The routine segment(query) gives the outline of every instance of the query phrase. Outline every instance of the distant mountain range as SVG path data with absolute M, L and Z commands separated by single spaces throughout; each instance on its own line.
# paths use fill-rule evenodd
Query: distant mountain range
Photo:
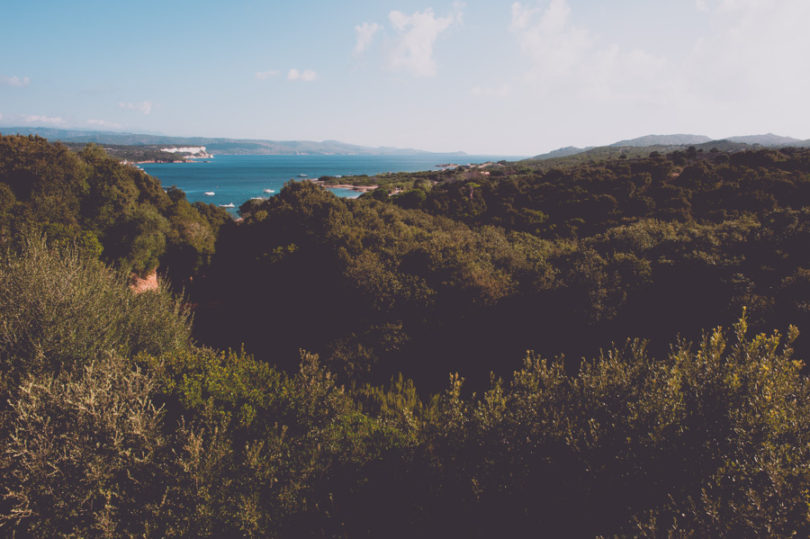
M 385 147 L 369 147 L 350 144 L 332 140 L 320 141 L 278 141 L 254 139 L 213 138 L 199 137 L 182 137 L 114 132 L 35 127 L 0 127 L 0 134 L 33 134 L 55 141 L 70 143 L 94 143 L 98 144 L 143 146 L 152 145 L 183 146 L 205 146 L 208 152 L 215 154 L 301 155 L 404 155 L 427 154 L 433 153 L 420 150 Z M 463 151 L 443 155 L 466 155 Z
M 588 147 L 580 148 L 571 146 L 562 148 L 533 157 L 532 160 L 542 160 L 562 158 L 603 149 L 636 148 L 647 148 L 668 150 L 691 146 L 706 150 L 714 148 L 723 151 L 736 151 L 758 147 L 810 147 L 810 139 L 804 140 L 770 134 L 730 137 L 723 139 L 714 139 L 701 135 L 684 134 L 662 135 L 648 135 L 632 139 L 623 140 L 601 147 Z
M 316 141 L 275 141 L 271 140 L 195 137 L 178 137 L 159 135 L 118 132 L 40 127 L 0 127 L 0 133 L 9 134 L 39 135 L 50 140 L 71 143 L 130 146 L 205 146 L 209 153 L 218 154 L 287 155 L 413 155 L 434 153 L 416 149 L 385 147 L 370 147 L 350 144 L 334 140 Z M 709 150 L 713 148 L 723 151 L 738 151 L 755 147 L 810 147 L 810 140 L 802 140 L 768 133 L 761 135 L 737 136 L 716 140 L 702 135 L 684 134 L 658 135 L 648 135 L 632 139 L 622 140 L 602 147 L 564 147 L 530 158 L 534 161 L 560 159 L 585 153 L 614 153 L 622 148 L 631 149 L 650 148 L 651 150 L 670 151 L 683 147 L 694 146 L 700 149 Z M 466 152 L 453 152 L 442 154 L 464 156 Z

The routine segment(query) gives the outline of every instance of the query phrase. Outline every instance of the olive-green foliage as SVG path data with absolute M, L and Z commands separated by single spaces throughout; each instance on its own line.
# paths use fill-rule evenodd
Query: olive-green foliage
M 165 502 L 166 488 L 160 479 L 160 462 L 166 443 L 161 427 L 162 411 L 149 399 L 155 384 L 154 376 L 131 368 L 129 362 L 113 354 L 77 368 L 73 373 L 30 375 L 21 384 L 10 404 L 11 421 L 3 444 L 2 467 L 5 502 L 0 520 L 6 533 L 42 537 L 89 536 L 112 537 L 149 535 L 157 521 L 157 515 Z
M 3 372 L 0 394 L 4 395 L 22 379 L 25 374 L 58 373 L 92 361 L 111 351 L 126 356 L 140 352 L 159 353 L 179 350 L 187 346 L 190 336 L 190 324 L 187 314 L 176 300 L 165 290 L 137 295 L 128 290 L 124 276 L 105 267 L 99 261 L 81 257 L 75 248 L 48 248 L 43 238 L 34 237 L 27 238 L 20 251 L 8 251 L 0 257 L 0 362 Z
M 801 373 L 803 363 L 792 358 L 789 343 L 797 336 L 793 327 L 784 339 L 780 334 L 748 336 L 744 317 L 731 337 L 720 328 L 707 333 L 696 347 L 680 342 L 666 358 L 651 359 L 640 342 L 630 342 L 626 348 L 609 351 L 596 360 L 584 362 L 575 375 L 566 374 L 560 363 L 541 360 L 531 353 L 507 385 L 499 380 L 479 398 L 464 399 L 458 377 L 434 405 L 425 444 L 435 463 L 437 499 L 425 502 L 463 522 L 459 534 L 480 536 L 505 535 L 535 536 L 539 529 L 550 535 L 590 536 L 618 534 L 724 536 L 805 536 L 810 530 L 807 490 L 810 483 L 810 422 L 807 379 Z
M 154 397 L 165 404 L 170 415 L 181 414 L 179 462 L 183 472 L 172 496 L 175 513 L 184 519 L 173 531 L 182 535 L 215 536 L 242 534 L 256 536 L 287 536 L 339 530 L 343 519 L 338 499 L 364 480 L 362 473 L 356 472 L 368 463 L 380 460 L 391 448 L 408 446 L 411 438 L 406 430 L 362 414 L 349 396 L 319 364 L 315 356 L 303 354 L 298 374 L 290 377 L 243 354 L 219 353 L 209 350 L 193 350 L 181 355 L 169 355 L 150 361 L 163 383 Z

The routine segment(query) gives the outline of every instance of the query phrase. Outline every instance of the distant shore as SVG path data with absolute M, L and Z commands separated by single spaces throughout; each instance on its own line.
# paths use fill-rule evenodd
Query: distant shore
M 132 161 L 126 161 L 126 160 L 122 162 L 125 164 L 134 164 L 138 165 L 143 164 L 168 163 L 185 163 L 189 161 L 185 160 L 154 160 Z

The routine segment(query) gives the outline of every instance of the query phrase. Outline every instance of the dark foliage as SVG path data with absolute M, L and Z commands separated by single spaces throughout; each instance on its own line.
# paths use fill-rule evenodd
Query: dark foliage
M 461 371 L 474 389 L 485 387 L 490 370 L 504 376 L 516 367 L 515 358 L 527 349 L 539 349 L 550 355 L 567 354 L 569 368 L 607 343 L 630 337 L 648 338 L 655 354 L 665 354 L 671 335 L 697 336 L 701 328 L 732 323 L 744 305 L 755 329 L 808 323 L 806 277 L 810 256 L 803 246 L 810 237 L 810 151 L 767 151 L 731 154 L 694 152 L 540 172 L 501 163 L 495 168 L 460 171 L 428 190 L 345 202 L 310 184 L 290 184 L 276 198 L 243 207 L 244 223 L 222 234 L 211 276 L 196 289 L 198 336 L 212 345 L 237 347 L 243 342 L 252 353 L 293 357 L 300 346 L 317 352 L 348 383 L 382 383 L 399 372 L 415 379 L 422 390 L 438 390 L 437 380 L 451 369 Z M 802 355 L 810 349 L 802 338 L 795 344 Z
M 83 330 L 83 349 L 62 338 L 74 362 L 36 362 L 36 352 L 16 351 L 18 375 L 3 391 L 8 406 L 0 415 L 0 530 L 7 535 L 38 536 L 353 537 L 598 535 L 807 536 L 810 477 L 808 383 L 789 346 L 797 331 L 749 336 L 745 316 L 730 333 L 719 328 L 704 334 L 696 345 L 678 341 L 667 355 L 652 358 L 640 341 L 632 341 L 566 373 L 562 365 L 528 353 L 522 367 L 504 381 L 493 379 L 481 396 L 464 396 L 462 379 L 451 375 L 449 387 L 430 400 L 420 400 L 412 383 L 399 377 L 387 388 L 364 386 L 347 392 L 312 354 L 302 353 L 297 373 L 287 374 L 241 353 L 223 353 L 197 348 L 183 339 L 139 353 L 130 343 L 138 323 L 173 334 L 187 322 L 167 305 L 142 312 L 143 321 L 115 320 L 108 333 Z M 22 265 L 45 261 L 56 280 L 81 271 L 103 291 L 87 294 L 71 286 L 63 300 L 108 311 L 133 292 L 106 269 L 36 245 L 22 254 Z M 55 342 L 77 318 L 35 317 L 41 342 Z M 20 271 L 7 259 L 0 270 L 17 274 L 16 280 L 0 283 L 4 296 L 12 281 L 34 291 L 44 276 Z

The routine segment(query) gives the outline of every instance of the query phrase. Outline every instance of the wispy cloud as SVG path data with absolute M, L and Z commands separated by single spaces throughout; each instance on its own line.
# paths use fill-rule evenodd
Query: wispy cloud
M 715 100 L 748 102 L 764 113 L 779 116 L 773 110 L 761 107 L 761 103 L 771 103 L 778 107 L 783 103 L 802 101 L 810 90 L 810 71 L 798 67 L 796 52 L 810 50 L 810 34 L 806 30 L 806 23 L 810 18 L 810 3 L 806 0 L 782 0 L 775 2 L 760 0 L 706 0 L 706 17 L 711 21 L 713 30 L 695 45 L 683 73 L 696 95 L 715 96 Z M 806 123 L 807 115 L 795 115 L 795 120 Z
M 670 67 L 666 60 L 642 50 L 627 50 L 615 45 L 601 43 L 597 36 L 571 22 L 571 8 L 566 0 L 551 0 L 542 7 L 538 5 L 526 5 L 516 1 L 512 6 L 511 31 L 516 35 L 522 50 L 529 60 L 526 78 L 540 94 L 587 98 L 602 101 L 608 100 L 665 101 L 675 88 Z
M 547 116 L 562 115 L 561 111 L 574 111 L 582 117 L 603 118 L 600 123 L 638 132 L 661 128 L 703 130 L 717 136 L 754 130 L 793 133 L 796 137 L 806 130 L 808 116 L 800 106 L 810 92 L 810 71 L 801 68 L 801 51 L 810 50 L 810 36 L 805 27 L 810 17 L 810 2 L 804 0 L 689 0 L 685 12 L 697 21 L 686 42 L 677 47 L 662 47 L 653 39 L 621 40 L 629 45 L 608 41 L 620 38 L 609 33 L 610 29 L 596 25 L 588 26 L 571 11 L 581 5 L 571 0 L 524 0 L 512 4 L 510 30 L 522 52 L 524 77 L 512 88 L 518 99 L 531 98 L 526 105 Z
M 439 35 L 456 23 L 461 23 L 462 5 L 457 3 L 452 14 L 444 17 L 437 17 L 431 8 L 408 15 L 398 11 L 390 11 L 389 16 L 389 21 L 398 35 L 396 43 L 389 56 L 389 67 L 394 70 L 402 70 L 418 77 L 425 77 L 434 76 L 437 71 L 436 63 L 433 56 L 434 46 Z
M 365 22 L 355 27 L 356 37 L 356 42 L 354 52 L 357 55 L 362 54 L 368 48 L 377 32 L 383 27 L 376 22 L 368 23 L 370 22 Z
M 509 96 L 512 90 L 509 84 L 505 83 L 496 87 L 488 87 L 476 86 L 471 89 L 471 95 L 478 97 L 495 97 L 504 98 Z
M 64 119 L 60 117 L 53 117 L 42 115 L 25 115 L 23 118 L 26 123 L 41 123 L 48 124 L 61 125 L 65 123 Z
M 288 71 L 287 79 L 291 81 L 302 81 L 309 82 L 313 81 L 317 79 L 317 73 L 310 69 L 301 70 L 293 68 Z
M 150 101 L 144 101 L 142 102 L 120 102 L 119 107 L 123 109 L 130 110 L 139 111 L 145 115 L 149 115 L 152 111 L 153 103 Z
M 265 71 L 257 71 L 255 74 L 255 78 L 259 80 L 266 80 L 273 77 L 277 76 L 279 74 L 279 70 L 271 70 L 273 69 Z
M 93 119 L 89 119 L 86 123 L 93 126 L 111 128 L 121 128 L 122 126 L 121 124 L 114 122 L 110 122 L 105 120 Z
M 572 73 L 587 55 L 593 52 L 593 40 L 588 31 L 571 25 L 569 21 L 571 10 L 566 0 L 552 0 L 545 9 L 516 2 L 512 5 L 512 19 L 511 30 L 517 35 L 522 49 L 531 61 L 530 75 L 533 77 L 554 80 Z
M 30 77 L 9 76 L 11 77 L 2 76 L 0 79 L 0 85 L 16 87 L 24 87 L 30 84 Z

